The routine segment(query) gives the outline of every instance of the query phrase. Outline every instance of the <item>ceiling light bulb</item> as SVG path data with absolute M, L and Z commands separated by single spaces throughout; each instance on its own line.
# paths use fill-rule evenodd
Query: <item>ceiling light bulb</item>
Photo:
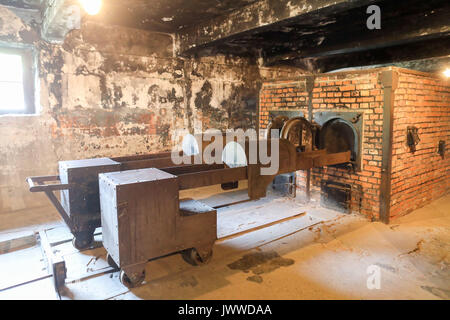
M 90 15 L 95 15 L 99 13 L 101 9 L 102 5 L 102 0 L 79 0 L 80 3 L 85 11 Z
M 450 68 L 447 68 L 443 73 L 445 77 L 450 78 Z

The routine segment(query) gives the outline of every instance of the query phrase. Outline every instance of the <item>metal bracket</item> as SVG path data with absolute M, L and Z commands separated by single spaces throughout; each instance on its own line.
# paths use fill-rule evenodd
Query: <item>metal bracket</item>
M 438 149 L 438 153 L 442 158 L 443 159 L 445 158 L 446 144 L 447 143 L 443 140 L 441 140 L 440 142 L 439 140 Z
M 38 177 L 29 177 L 25 180 L 28 182 L 30 192 L 44 192 L 49 199 L 55 207 L 59 213 L 71 230 L 73 229 L 73 225 L 72 220 L 69 215 L 61 204 L 57 197 L 54 195 L 54 191 L 69 190 L 72 186 L 69 184 L 60 184 L 62 183 L 54 184 L 44 184 L 45 182 L 56 181 L 60 182 L 61 180 L 59 176 L 42 176 Z
M 418 133 L 418 128 L 414 126 L 409 126 L 407 129 L 407 143 L 411 153 L 413 153 L 416 151 L 416 147 L 420 141 L 420 139 Z
M 358 123 L 361 118 L 363 114 L 361 113 L 359 113 L 350 121 L 355 124 Z

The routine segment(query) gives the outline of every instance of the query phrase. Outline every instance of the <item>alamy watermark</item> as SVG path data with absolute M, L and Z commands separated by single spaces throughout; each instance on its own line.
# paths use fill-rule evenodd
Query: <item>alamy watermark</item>
M 375 265 L 370 265 L 367 269 L 367 271 L 366 271 L 369 276 L 366 283 L 368 289 L 371 290 L 377 290 L 381 289 L 381 269 L 379 266 Z
M 180 130 L 176 130 L 172 136 L 174 148 L 171 154 L 172 162 L 177 165 L 186 164 L 226 164 L 229 168 L 240 167 L 256 164 L 261 164 L 261 175 L 277 175 L 279 168 L 279 130 L 271 130 L 271 139 L 267 140 L 258 138 L 257 130 L 249 129 L 245 131 L 242 129 L 231 129 L 227 130 L 225 136 L 220 130 L 214 129 L 208 129 L 204 133 L 191 135 L 185 128 Z
M 369 30 L 373 30 L 377 29 L 377 30 L 381 29 L 381 10 L 379 6 L 375 5 L 372 5 L 367 8 L 366 13 L 370 15 L 366 23 L 367 27 Z

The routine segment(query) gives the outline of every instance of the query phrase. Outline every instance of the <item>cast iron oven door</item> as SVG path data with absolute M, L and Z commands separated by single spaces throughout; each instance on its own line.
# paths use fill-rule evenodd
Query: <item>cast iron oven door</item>
M 351 160 L 354 161 L 356 160 L 357 146 L 357 140 L 355 135 L 355 131 L 345 120 L 339 119 L 333 119 L 325 124 L 321 131 L 320 140 L 321 147 L 326 149 L 330 153 L 335 153 L 347 151 L 351 151 Z
M 348 151 L 351 151 L 351 163 L 354 169 L 361 172 L 362 138 L 362 114 L 355 112 L 319 112 L 314 115 L 315 121 L 322 126 L 319 136 L 320 149 L 326 149 L 330 153 L 336 153 Z M 336 165 L 340 167 L 347 165 Z
M 272 129 L 279 129 L 279 136 L 281 136 L 281 132 L 284 125 L 290 119 L 304 116 L 303 112 L 299 111 L 277 110 L 273 110 L 269 112 L 269 126 L 267 127 L 266 138 L 269 139 L 271 138 L 270 131 Z M 272 183 L 272 189 L 278 193 L 283 196 L 288 196 L 292 198 L 296 198 L 296 184 L 297 186 L 296 172 L 289 173 L 283 174 L 276 176 Z
M 347 213 L 351 213 L 351 185 L 339 183 L 329 180 L 326 181 L 322 181 L 321 188 L 321 204 L 323 207 L 332 209 L 340 212 Z

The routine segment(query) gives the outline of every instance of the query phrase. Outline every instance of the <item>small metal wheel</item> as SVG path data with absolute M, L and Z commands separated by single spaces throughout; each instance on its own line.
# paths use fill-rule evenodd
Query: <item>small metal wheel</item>
M 212 258 L 213 253 L 212 249 L 208 250 L 204 253 L 200 254 L 195 248 L 193 248 L 182 251 L 182 258 L 188 263 L 194 266 L 197 266 L 204 265 L 210 262 Z
M 136 287 L 140 285 L 144 282 L 145 278 L 145 270 L 140 273 L 135 274 L 128 276 L 123 269 L 122 271 L 121 269 L 120 276 L 120 280 L 122 284 L 131 289 Z
M 109 266 L 116 270 L 120 268 L 118 266 L 109 253 L 108 253 L 106 257 L 107 263 L 108 261 Z
M 73 246 L 77 249 L 81 250 L 89 248 L 92 244 L 94 239 L 94 232 L 90 231 L 84 231 L 80 232 L 74 233 L 74 238 L 72 241 Z

